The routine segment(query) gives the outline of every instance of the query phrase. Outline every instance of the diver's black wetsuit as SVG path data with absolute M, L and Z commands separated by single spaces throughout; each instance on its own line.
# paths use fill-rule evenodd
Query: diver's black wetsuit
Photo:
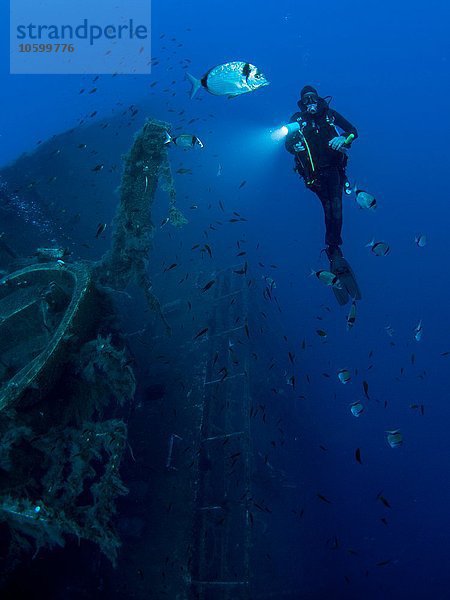
M 287 150 L 295 156 L 295 169 L 304 180 L 307 187 L 318 196 L 322 204 L 324 211 L 326 230 L 325 243 L 332 248 L 338 248 L 342 243 L 341 233 L 342 225 L 342 197 L 343 189 L 346 179 L 345 169 L 347 162 L 347 156 L 343 152 L 334 150 L 328 145 L 329 141 L 339 135 L 336 126 L 342 131 L 342 135 L 347 137 L 351 134 L 357 137 L 357 129 L 337 112 L 329 107 L 325 100 L 319 97 L 318 106 L 318 112 L 312 116 L 304 110 L 300 102 L 298 104 L 301 111 L 294 114 L 290 119 L 291 123 L 297 121 L 301 128 L 302 133 L 297 132 L 288 136 L 285 143 Z M 304 149 L 297 153 L 293 146 L 302 141 L 302 134 L 306 140 L 309 151 L 303 142 Z

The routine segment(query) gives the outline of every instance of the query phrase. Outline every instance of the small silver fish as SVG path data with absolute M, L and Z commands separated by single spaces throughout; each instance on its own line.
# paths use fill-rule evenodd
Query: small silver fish
M 107 226 L 107 224 L 105 223 L 99 223 L 97 229 L 95 237 L 98 239 L 100 235 L 104 232 Z
M 170 133 L 166 132 L 166 137 L 165 144 L 173 144 L 178 147 L 186 149 L 193 148 L 197 146 L 203 149 L 204 145 L 202 142 L 197 136 L 190 134 L 181 134 L 171 138 Z
M 351 375 L 348 369 L 342 369 L 338 371 L 338 377 L 341 383 L 345 385 L 347 383 L 351 380 Z
M 270 288 L 271 290 L 277 288 L 276 283 L 272 277 L 262 275 L 261 278 L 264 279 L 267 284 Z
M 417 342 L 420 342 L 423 334 L 422 320 L 420 320 L 418 324 L 415 328 L 413 332 L 414 332 L 414 337 Z
M 327 286 L 331 286 L 342 290 L 342 285 L 337 275 L 329 271 L 323 270 L 316 271 L 312 270 L 310 275 L 315 275 L 319 280 Z
M 389 337 L 393 337 L 393 336 L 395 332 L 391 325 L 387 325 L 385 328 L 385 330 L 387 334 Z
M 390 251 L 390 246 L 385 242 L 372 240 L 370 243 L 366 244 L 366 247 L 370 247 L 372 252 L 373 253 L 377 256 L 386 256 Z
M 427 241 L 426 235 L 422 234 L 419 234 L 415 236 L 415 242 L 417 246 L 422 248 L 423 247 L 426 245 Z
M 347 318 L 347 329 L 349 330 L 354 326 L 356 319 L 356 302 L 357 301 L 353 300 Z
M 390 430 L 386 431 L 388 445 L 392 448 L 395 448 L 400 447 L 403 443 L 403 437 L 399 429 L 395 430 Z
M 364 411 L 364 407 L 360 401 L 356 401 L 350 405 L 350 410 L 353 416 L 355 417 L 359 417 Z
M 355 197 L 356 201 L 360 207 L 360 208 L 368 210 L 375 210 L 376 206 L 377 206 L 377 202 L 374 196 L 367 192 L 362 190 L 356 189 L 355 192 Z
M 261 71 L 255 66 L 249 63 L 241 61 L 235 61 L 219 65 L 210 69 L 200 80 L 187 73 L 187 77 L 192 85 L 191 96 L 192 99 L 201 87 L 213 95 L 233 97 L 246 93 L 254 91 L 259 88 L 270 84 L 269 82 Z

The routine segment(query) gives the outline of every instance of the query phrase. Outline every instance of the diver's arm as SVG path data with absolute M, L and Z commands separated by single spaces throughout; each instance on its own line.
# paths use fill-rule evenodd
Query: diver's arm
M 295 147 L 301 140 L 301 136 L 299 132 L 290 133 L 286 136 L 285 143 L 285 147 L 287 151 L 294 155 L 295 155 L 297 151 Z M 298 117 L 300 116 L 299 111 L 290 117 L 288 124 L 297 122 Z
M 334 123 L 343 131 L 343 135 L 347 138 L 351 133 L 355 137 L 352 139 L 357 139 L 358 135 L 356 128 L 338 112 L 332 109 L 331 112 L 334 117 Z

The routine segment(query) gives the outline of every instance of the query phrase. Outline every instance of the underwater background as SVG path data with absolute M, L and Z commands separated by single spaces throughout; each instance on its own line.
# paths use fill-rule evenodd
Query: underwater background
M 120 327 L 133 355 L 138 392 L 124 409 L 132 455 L 125 453 L 120 475 L 130 494 L 119 499 L 115 523 L 123 544 L 114 569 L 92 544 L 68 538 L 66 546 L 32 552 L 3 579 L 3 597 L 82 598 L 225 598 L 360 599 L 449 597 L 450 515 L 449 445 L 450 395 L 448 382 L 450 347 L 448 260 L 450 211 L 447 190 L 450 82 L 448 24 L 450 9 L 445 2 L 293 2 L 262 3 L 229 1 L 225 4 L 152 2 L 152 73 L 148 76 L 80 76 L 8 75 L 8 8 L 2 5 L 0 148 L 1 185 L 7 184 L 8 166 L 21 157 L 19 176 L 40 167 L 54 174 L 58 200 L 42 204 L 45 188 L 33 203 L 29 196 L 1 194 L 0 231 L 20 255 L 30 256 L 38 246 L 68 246 L 73 260 L 98 261 L 111 245 L 124 157 L 147 118 L 170 123 L 172 133 L 194 133 L 204 142 L 204 149 L 169 151 L 178 207 L 189 221 L 182 229 L 166 224 L 167 193 L 157 191 L 152 216 L 154 230 L 149 269 L 156 296 L 192 306 L 174 317 L 164 314 L 181 338 L 152 334 L 145 301 L 135 288 L 119 299 Z M 195 334 L 201 331 L 211 292 L 200 288 L 230 266 L 252 291 L 248 313 L 252 324 L 236 344 L 246 347 L 250 361 L 252 484 L 256 504 L 249 522 L 250 585 L 243 591 L 174 591 L 167 581 L 180 565 L 189 572 L 189 553 L 175 552 L 171 542 L 190 519 L 188 514 L 169 514 L 171 530 L 159 525 L 172 509 L 158 482 L 174 475 L 164 469 L 170 435 L 176 433 L 174 392 L 168 408 L 163 396 L 182 370 L 189 390 L 188 374 L 199 367 Z M 347 175 L 352 183 L 376 196 L 376 211 L 360 210 L 354 196 L 344 197 L 343 251 L 356 273 L 362 292 L 353 329 L 347 330 L 347 309 L 338 306 L 331 291 L 309 274 L 326 267 L 322 207 L 293 171 L 293 158 L 270 135 L 296 111 L 301 87 L 313 84 L 322 96 L 333 95 L 331 105 L 358 128 L 359 137 L 351 148 Z M 232 60 L 248 61 L 262 69 L 271 85 L 231 100 L 200 92 L 191 100 L 186 70 L 199 78 L 211 67 Z M 389 255 L 376 257 L 366 245 L 373 239 L 388 242 Z M 403 444 L 393 448 L 387 443 L 387 431 L 401 430 Z M 178 409 L 188 423 L 190 396 L 184 393 Z M 342 368 L 350 370 L 351 380 L 343 386 L 337 375 Z M 360 400 L 365 411 L 356 419 L 349 407 Z M 176 485 L 190 487 L 190 479 L 181 475 Z M 424 333 L 417 342 L 414 332 L 420 322 Z M 416 236 L 426 235 L 426 246 L 417 245 Z M 141 346 L 132 336 L 143 331 Z M 194 533 L 188 551 L 199 542 Z M 183 437 L 187 449 L 196 443 Z M 108 226 L 96 237 L 100 223 Z M 239 273 L 245 261 L 249 272 Z M 44 155 L 34 154 L 47 144 Z

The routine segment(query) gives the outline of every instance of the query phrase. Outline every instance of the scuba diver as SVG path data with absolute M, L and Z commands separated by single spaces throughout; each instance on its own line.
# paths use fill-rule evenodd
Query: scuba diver
M 284 147 L 295 157 L 295 171 L 302 177 L 307 188 L 316 194 L 323 206 L 326 230 L 325 241 L 327 246 L 325 251 L 330 262 L 330 271 L 338 277 L 340 285 L 332 287 L 339 304 L 345 304 L 351 299 L 361 299 L 361 294 L 353 273 L 340 248 L 342 244 L 341 232 L 342 226 L 342 195 L 344 188 L 346 192 L 351 193 L 345 170 L 347 163 L 347 149 L 358 136 L 356 128 L 337 112 L 329 107 L 329 100 L 320 97 L 314 87 L 308 85 L 302 88 L 298 105 L 301 111 L 295 113 L 286 127 L 288 131 Z

